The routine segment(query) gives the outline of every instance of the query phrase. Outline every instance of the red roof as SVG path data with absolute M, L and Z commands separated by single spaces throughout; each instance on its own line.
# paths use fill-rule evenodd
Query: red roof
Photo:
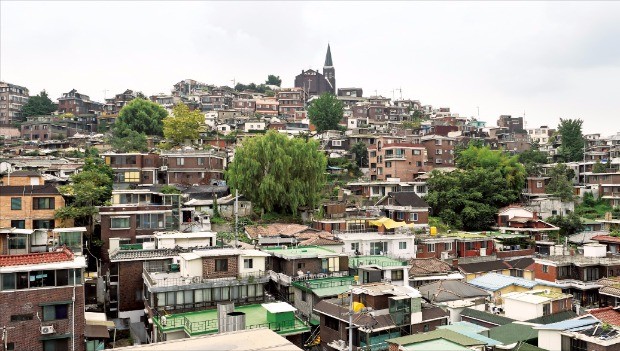
M 620 238 L 608 235 L 599 235 L 592 237 L 591 240 L 608 242 L 619 243 L 620 243 Z
M 610 324 L 616 326 L 620 326 L 620 312 L 612 307 L 607 307 L 603 308 L 595 309 L 587 311 L 596 318 L 602 321 L 602 322 Z
M 73 261 L 74 255 L 68 248 L 63 248 L 53 252 L 35 253 L 19 255 L 4 255 L 0 256 L 0 267 L 25 265 L 40 264 L 60 262 L 69 261 Z

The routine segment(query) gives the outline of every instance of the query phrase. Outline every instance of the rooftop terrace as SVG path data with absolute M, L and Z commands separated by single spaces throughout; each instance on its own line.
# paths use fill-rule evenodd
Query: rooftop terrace
M 270 253 L 277 257 L 288 259 L 310 258 L 314 258 L 329 257 L 339 256 L 339 254 L 331 250 L 316 246 L 299 246 L 294 248 L 272 247 L 264 248 L 263 251 Z
M 399 266 L 404 267 L 408 265 L 406 261 L 402 261 L 388 257 L 384 256 L 374 255 L 369 256 L 351 256 L 349 260 L 349 266 L 355 268 L 362 266 L 375 265 L 382 267 L 397 267 Z
M 344 276 L 342 277 L 332 277 L 293 282 L 292 285 L 304 291 L 311 292 L 320 298 L 331 296 L 336 296 L 346 292 L 349 290 L 350 286 L 355 284 L 355 280 L 353 276 Z
M 164 317 L 158 316 L 153 317 L 154 324 L 164 333 L 169 332 L 183 330 L 190 336 L 210 334 L 218 332 L 218 323 L 217 308 L 200 311 L 168 315 Z M 268 310 L 263 306 L 268 304 L 252 304 L 254 305 L 236 306 L 234 312 L 245 312 L 246 324 L 246 329 L 268 328 L 276 332 L 281 335 L 294 335 L 310 331 L 310 327 L 296 317 L 292 319 L 273 322 L 268 322 L 267 317 Z M 164 319 L 166 323 L 162 323 Z

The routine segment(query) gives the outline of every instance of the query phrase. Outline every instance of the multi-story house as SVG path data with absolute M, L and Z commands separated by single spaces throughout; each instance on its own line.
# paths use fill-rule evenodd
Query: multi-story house
M 455 167 L 455 156 L 454 152 L 455 143 L 455 139 L 453 138 L 436 135 L 426 135 L 421 138 L 422 143 L 426 149 L 427 153 L 427 163 L 429 166 L 434 168 L 439 167 Z
M 137 97 L 136 93 L 128 88 L 127 90 L 120 94 L 116 94 L 113 98 L 107 98 L 103 110 L 104 114 L 109 115 L 117 115 L 124 106 L 129 102 Z
M 84 313 L 85 304 L 84 297 L 83 270 L 86 266 L 85 258 L 74 254 L 68 248 L 60 248 L 47 252 L 0 256 L 0 323 L 3 327 L 2 350 L 72 350 L 81 351 L 86 350 L 84 325 L 85 320 Z
M 501 115 L 497 121 L 497 125 L 501 128 L 506 128 L 509 134 L 511 134 L 516 132 L 520 132 L 524 131 L 523 117 L 513 117 L 510 115 Z
M 399 230 L 395 229 L 387 230 L 382 226 L 376 229 L 370 227 L 357 229 L 343 230 L 334 230 L 333 234 L 344 243 L 343 252 L 352 255 L 387 256 L 407 259 L 416 257 L 416 244 L 415 237 L 411 230 Z M 385 225 L 390 226 L 390 223 L 397 223 L 393 221 Z
M 243 115 L 252 115 L 255 113 L 256 109 L 256 100 L 252 99 L 244 98 L 237 98 L 239 99 L 234 99 L 232 102 L 232 107 L 234 110 L 241 111 Z
M 572 250 L 568 252 L 560 247 L 557 251 L 546 257 L 535 257 L 534 273 L 537 279 L 553 282 L 562 287 L 564 291 L 574 296 L 574 298 L 582 307 L 592 306 L 599 302 L 599 289 L 602 285 L 598 282 L 600 278 L 613 277 L 617 275 L 620 270 L 620 258 L 614 257 L 607 257 L 607 246 L 602 244 L 587 244 L 583 246 L 583 254 L 575 254 Z
M 276 116 L 278 115 L 279 107 L 279 102 L 275 99 L 264 99 L 260 100 L 256 100 L 256 114 L 264 115 L 265 116 Z
M 492 255 L 496 250 L 495 246 L 496 244 L 494 238 L 483 234 L 479 234 L 457 233 L 458 234 L 438 235 L 426 235 L 417 237 L 418 240 L 416 258 L 433 258 L 443 259 L 459 257 L 475 257 Z
M 165 179 L 166 184 L 210 184 L 214 181 L 223 179 L 227 159 L 225 155 L 212 152 L 213 151 L 173 151 L 161 153 L 162 170 L 166 170 Z
M 405 286 L 409 286 L 409 271 L 411 267 L 406 260 L 401 260 L 379 255 L 373 256 L 366 256 L 356 255 L 350 257 L 349 264 L 351 276 L 357 276 L 360 283 L 362 284 L 382 282 L 387 282 L 394 285 Z
M 88 95 L 78 93 L 76 89 L 72 89 L 71 91 L 62 95 L 62 97 L 58 98 L 58 111 L 62 114 L 69 113 L 74 115 L 91 114 L 99 115 L 103 110 L 104 104 L 98 102 L 92 101 Z
M 418 174 L 426 171 L 427 153 L 425 147 L 420 144 L 416 144 L 397 142 L 393 143 L 388 139 L 382 138 L 368 148 L 369 156 L 370 173 L 371 181 L 384 181 L 390 178 L 397 178 L 405 182 L 414 180 Z
M 618 327 L 604 322 L 591 315 L 585 315 L 577 318 L 544 325 L 534 326 L 533 329 L 538 332 L 538 347 L 545 350 L 554 351 L 572 350 L 576 351 L 583 350 L 589 350 L 612 351 L 620 348 L 620 338 L 617 337 L 620 332 Z
M 90 134 L 98 131 L 98 119 L 96 115 L 92 114 L 83 114 L 64 118 L 57 116 L 38 116 L 26 117 L 26 121 L 21 126 L 21 133 L 23 139 L 30 140 L 36 140 L 43 141 L 63 139 L 79 134 Z
M 356 97 L 360 98 L 363 97 L 363 89 L 361 88 L 339 88 L 338 90 L 338 94 L 336 94 L 340 97 Z
M 429 205 L 414 192 L 412 191 L 404 191 L 402 192 L 390 192 L 376 203 L 376 206 L 389 218 L 395 221 L 403 221 L 407 223 L 413 223 L 415 228 L 423 228 L 428 227 Z
M 232 95 L 231 95 L 224 91 L 218 92 L 213 91 L 212 93 L 200 95 L 200 101 L 201 111 L 205 112 L 212 111 L 223 110 L 231 108 L 232 104 Z
M 589 185 L 594 192 L 598 192 L 598 197 L 608 202 L 611 206 L 615 207 L 620 206 L 620 173 L 593 173 L 586 176 L 586 184 Z
M 287 118 L 295 118 L 299 117 L 299 113 L 303 112 L 305 108 L 305 95 L 302 89 L 298 88 L 294 88 L 289 90 L 281 90 L 276 94 L 276 98 L 278 102 L 278 115 Z
M 50 184 L 41 184 L 43 185 L 0 186 L 0 227 L 10 227 L 22 229 L 52 229 L 61 225 L 62 220 L 54 218 L 55 210 L 65 206 L 65 201 L 57 188 Z
M 26 104 L 29 99 L 29 92 L 27 88 L 6 82 L 0 82 L 0 125 L 10 125 L 23 120 L 21 111 L 24 104 Z
M 102 155 L 106 164 L 110 166 L 114 172 L 114 183 L 121 187 L 128 187 L 132 184 L 138 185 L 139 184 L 144 185 L 163 184 L 167 183 L 166 174 L 166 169 L 161 167 L 163 163 L 159 154 L 139 153 L 117 153 L 109 152 Z
M 149 97 L 150 100 L 160 105 L 170 112 L 174 106 L 175 105 L 182 101 L 181 100 L 180 97 L 176 96 L 168 95 L 164 94 L 160 94 L 158 95 L 154 95 Z
M 544 125 L 537 128 L 527 129 L 528 134 L 531 142 L 536 143 L 540 145 L 545 145 L 549 143 L 549 139 L 553 134 L 556 130 Z

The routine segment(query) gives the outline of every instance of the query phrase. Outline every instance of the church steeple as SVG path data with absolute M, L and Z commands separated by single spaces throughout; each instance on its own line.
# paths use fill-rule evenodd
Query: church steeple
M 332 67 L 333 65 L 331 53 L 330 46 L 328 43 L 328 46 L 325 61 L 324 67 Z

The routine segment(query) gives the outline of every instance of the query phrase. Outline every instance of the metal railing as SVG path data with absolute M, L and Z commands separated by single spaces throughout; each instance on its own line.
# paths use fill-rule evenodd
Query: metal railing
M 222 285 L 226 283 L 231 284 L 242 284 L 263 283 L 269 281 L 269 275 L 267 272 L 263 271 L 248 273 L 240 273 L 230 277 L 210 278 L 205 278 L 201 276 L 164 278 L 154 279 L 149 271 L 145 267 L 143 270 L 143 276 L 150 287 L 162 287 L 179 286 L 200 285 L 204 285 L 205 287 Z
M 267 272 L 272 281 L 283 284 L 290 285 L 294 282 L 305 281 L 315 279 L 325 278 L 332 277 L 344 277 L 349 275 L 349 271 L 341 271 L 321 273 L 311 274 L 298 275 L 292 277 L 283 273 L 279 273 L 272 270 L 270 270 Z

